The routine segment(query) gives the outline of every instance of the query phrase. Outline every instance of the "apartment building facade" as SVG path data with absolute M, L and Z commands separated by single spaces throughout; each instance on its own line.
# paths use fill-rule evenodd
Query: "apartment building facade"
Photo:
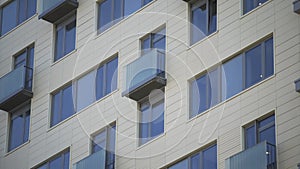
M 91 0 L 0 0 L 0 169 L 134 169 L 300 169 L 300 0 L 295 0 Z

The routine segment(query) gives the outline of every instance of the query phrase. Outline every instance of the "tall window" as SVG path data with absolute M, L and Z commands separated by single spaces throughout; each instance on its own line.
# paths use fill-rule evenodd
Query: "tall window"
M 70 85 L 60 90 L 52 95 L 52 100 L 51 119 L 51 124 L 49 125 L 53 126 L 65 119 L 71 116 L 75 113 L 74 109 L 73 100 L 72 89 L 72 85 Z
M 21 53 L 15 56 L 14 57 L 14 69 L 21 67 L 25 67 L 26 69 L 26 79 L 25 88 L 29 90 L 31 90 L 32 86 L 33 73 L 33 69 L 34 51 L 34 47 L 32 46 L 28 46 L 30 47 L 25 48 Z
M 268 1 L 269 0 L 243 0 L 243 14 L 245 14 L 257 7 Z
M 112 124 L 106 127 L 99 133 L 93 137 L 92 144 L 92 153 L 95 153 L 99 151 L 104 150 L 106 154 L 105 157 L 105 169 L 114 169 L 115 167 L 115 145 L 116 127 L 115 123 Z
M 140 108 L 139 117 L 140 121 L 139 126 L 139 139 L 140 137 L 139 144 L 141 145 L 149 141 L 158 136 L 164 132 L 164 96 L 157 95 L 152 98 L 147 98 L 144 100 L 140 101 Z
M 30 120 L 30 103 L 29 103 L 15 111 L 11 113 L 10 122 L 9 142 L 8 152 L 14 149 L 23 144 L 29 140 L 29 136 Z
M 36 12 L 36 1 L 38 0 L 13 0 L 10 2 L 1 8 L 0 6 L 0 34 L 1 36 L 5 34 L 27 19 L 34 15 Z
M 98 10 L 98 30 L 101 32 L 105 30 L 121 20 L 122 19 L 127 16 L 141 8 L 143 6 L 152 1 L 153 0 L 103 0 L 99 3 Z
M 77 80 L 77 88 L 76 86 L 77 92 L 76 103 L 77 111 L 79 111 L 96 101 L 102 98 L 113 91 L 117 89 L 118 67 L 118 57 L 116 56 L 106 62 L 102 63 L 98 69 L 93 71 L 89 73 Z
M 198 0 L 191 4 L 191 21 L 190 19 L 191 25 L 191 45 L 207 36 L 216 31 L 217 27 L 217 0 Z
M 61 58 L 75 49 L 76 37 L 76 14 L 73 15 L 73 16 L 61 23 L 57 25 L 56 30 L 55 49 L 55 54 L 54 61 L 56 61 Z
M 175 164 L 168 168 L 169 169 L 217 169 L 217 145 L 215 144 L 199 152 L 194 154 L 179 162 Z
M 276 145 L 275 136 L 275 114 L 264 119 L 255 121 L 248 125 L 244 128 L 245 138 L 245 147 L 246 149 L 251 147 L 261 142 L 266 141 L 271 144 L 274 145 Z
M 69 169 L 69 165 L 70 155 L 69 150 L 64 152 L 57 154 L 59 155 L 56 155 L 52 158 L 48 160 L 42 165 L 40 167 L 34 168 L 37 169 Z
M 274 74 L 274 67 L 273 44 L 273 38 L 270 38 L 265 41 L 257 45 L 235 57 L 223 63 L 216 68 L 209 70 L 191 82 L 190 87 L 190 101 L 191 105 L 190 106 L 191 112 L 190 117 L 193 117 L 221 102 L 222 101 L 227 99 L 247 88 L 269 77 Z

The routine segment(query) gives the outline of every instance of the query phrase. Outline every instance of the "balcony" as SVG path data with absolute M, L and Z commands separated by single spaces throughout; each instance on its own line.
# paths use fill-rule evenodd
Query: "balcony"
M 20 67 L 13 70 L 7 74 L 0 78 L 0 109 L 4 110 L 5 111 L 9 111 L 11 110 L 22 103 L 32 98 L 33 95 L 31 87 L 32 81 L 32 69 L 27 67 Z
M 160 89 L 166 85 L 165 70 L 165 56 L 164 52 L 155 49 L 148 51 L 148 52 L 129 64 L 125 68 L 125 84 L 126 90 L 122 94 L 122 95 L 130 98 L 136 101 L 138 101 L 146 96 L 148 96 L 152 90 L 156 89 Z
M 41 18 L 51 23 L 54 23 L 69 13 L 74 10 L 78 7 L 78 3 L 77 0 L 39 0 L 39 19 L 41 19 Z
M 296 92 L 299 92 L 300 94 L 300 78 L 296 80 L 295 80 L 294 84 L 295 82 L 295 88 Z
M 85 158 L 73 165 L 73 169 L 105 169 L 105 151 L 103 150 L 99 150 L 101 151 L 96 152 Z
M 262 142 L 231 157 L 225 160 L 225 168 L 228 169 L 276 169 L 276 146 L 268 143 L 266 142 Z

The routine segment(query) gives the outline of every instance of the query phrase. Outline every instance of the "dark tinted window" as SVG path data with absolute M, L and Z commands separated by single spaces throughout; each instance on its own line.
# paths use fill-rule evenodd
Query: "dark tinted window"
M 203 151 L 203 169 L 217 169 L 217 146 L 215 145 Z
M 265 61 L 265 78 L 266 78 L 274 74 L 274 61 L 273 44 L 273 38 L 270 39 L 265 42 L 265 58 L 266 56 Z
M 69 169 L 69 161 L 70 155 L 68 150 L 67 152 L 61 153 L 57 155 L 53 158 L 50 158 L 52 159 L 46 161 L 43 165 L 35 169 Z
M 262 74 L 262 54 L 261 45 L 259 45 L 251 49 L 245 53 L 246 61 L 246 87 L 249 87 L 258 82 L 261 81 L 263 75 Z
M 243 0 L 243 14 L 245 14 L 257 7 L 268 1 L 269 0 Z
M 246 141 L 245 143 L 245 147 L 248 148 L 249 148 L 255 145 L 256 143 L 256 135 L 255 126 L 253 125 L 245 129 L 245 133 L 246 137 L 245 141 Z

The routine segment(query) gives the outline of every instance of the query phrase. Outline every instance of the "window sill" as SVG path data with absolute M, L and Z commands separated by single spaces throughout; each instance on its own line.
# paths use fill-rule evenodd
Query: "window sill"
M 240 16 L 240 20 L 241 19 L 253 13 L 258 10 L 264 6 L 265 6 L 274 0 L 268 0 L 268 1 L 256 7 L 248 12 L 244 14 L 243 15 L 243 11 L 242 10 L 242 15 Z
M 190 47 L 189 45 L 188 50 L 190 50 L 196 46 L 202 43 L 207 40 L 209 40 L 209 39 L 217 34 L 218 34 L 219 30 L 216 30 L 216 31 L 207 36 L 200 40 L 191 45 L 190 43 Z
M 57 64 L 61 62 L 65 59 L 69 57 L 71 55 L 72 55 L 77 52 L 77 49 L 76 48 L 70 52 L 69 53 L 65 55 L 61 58 L 55 61 L 51 64 L 51 68 L 52 67 Z
M 191 118 L 188 117 L 187 123 L 189 123 L 200 117 L 217 108 L 221 106 L 222 106 L 228 102 L 241 95 L 264 83 L 267 81 L 268 81 L 274 78 L 275 76 L 275 74 L 273 74 L 273 75 L 257 83 L 252 86 L 247 88 L 240 92 L 221 102 L 210 108 L 209 109 L 202 112 Z
M 18 25 L 12 29 L 1 36 L 0 35 L 0 40 L 7 36 L 13 32 L 17 29 L 25 24 L 37 16 L 38 16 L 38 13 L 37 13 L 33 15 Z
M 100 37 L 107 32 L 111 31 L 111 30 L 120 25 L 124 22 L 130 18 L 134 15 L 135 15 L 143 10 L 154 3 L 155 2 L 158 0 L 152 0 L 152 1 L 142 7 L 136 11 L 120 20 L 120 21 L 114 24 L 108 28 L 107 28 L 103 31 L 101 33 L 97 27 L 96 33 L 96 37 L 95 35 L 94 40 Z
M 139 138 L 138 141 L 138 145 L 136 149 L 137 150 L 143 149 L 145 147 L 159 139 L 165 136 L 166 134 L 166 132 L 164 132 L 154 138 L 145 143 L 141 145 L 139 145 Z
M 60 126 L 76 116 L 80 114 L 91 107 L 97 104 L 103 100 L 109 97 L 115 93 L 119 91 L 119 89 L 117 89 L 115 90 L 110 93 L 106 95 L 100 99 L 94 102 L 81 110 L 75 113 L 71 116 L 67 118 L 56 124 L 55 125 L 48 128 L 47 132 L 49 132 L 53 130 L 59 126 Z
M 25 142 L 12 150 L 8 152 L 5 152 L 7 153 L 3 156 L 5 157 L 10 156 L 8 155 L 12 154 L 18 150 L 24 147 L 30 143 L 30 140 L 29 140 Z

